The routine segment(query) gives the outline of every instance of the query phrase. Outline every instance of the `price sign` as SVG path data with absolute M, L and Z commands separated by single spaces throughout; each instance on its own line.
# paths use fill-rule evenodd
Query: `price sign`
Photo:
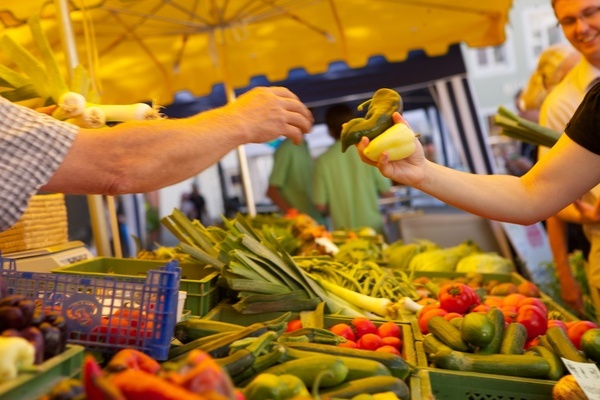
M 573 376 L 583 391 L 590 400 L 600 400 L 600 371 L 595 363 L 584 363 L 576 362 L 562 358 L 561 358 L 566 367 Z

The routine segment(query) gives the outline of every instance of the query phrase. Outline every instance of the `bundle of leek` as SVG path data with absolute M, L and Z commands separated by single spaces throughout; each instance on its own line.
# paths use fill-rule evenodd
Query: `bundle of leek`
M 535 145 L 547 147 L 552 147 L 560 137 L 560 133 L 557 132 L 533 122 L 520 117 L 516 115 L 504 107 L 500 106 L 497 113 L 494 117 L 494 124 L 501 127 L 501 133 L 511 138 Z
M 358 316 L 387 309 L 395 314 L 396 310 L 388 299 L 389 307 L 381 307 L 381 299 L 357 293 L 350 290 L 337 292 L 325 287 L 296 263 L 293 257 L 287 253 L 272 231 L 265 227 L 260 232 L 254 229 L 242 215 L 238 215 L 234 220 L 224 220 L 224 228 L 203 226 L 198 220 L 191 221 L 180 211 L 175 209 L 172 214 L 163 218 L 160 222 L 179 239 L 181 249 L 197 260 L 215 267 L 220 271 L 220 284 L 236 292 L 239 299 L 233 306 L 240 312 L 250 314 L 277 311 L 300 311 L 313 310 L 324 301 L 328 313 Z M 363 302 L 367 297 L 372 299 L 372 307 L 367 308 L 368 302 Z M 387 313 L 379 316 L 391 316 Z

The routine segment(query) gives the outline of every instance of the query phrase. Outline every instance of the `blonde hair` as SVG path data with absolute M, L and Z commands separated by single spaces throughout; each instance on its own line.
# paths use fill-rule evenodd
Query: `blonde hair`
M 538 59 L 537 67 L 530 77 L 527 84 L 521 93 L 518 101 L 520 110 L 539 110 L 543 101 L 553 87 L 557 85 L 571 69 L 579 59 L 580 54 L 568 44 L 564 43 L 551 45 L 543 51 Z

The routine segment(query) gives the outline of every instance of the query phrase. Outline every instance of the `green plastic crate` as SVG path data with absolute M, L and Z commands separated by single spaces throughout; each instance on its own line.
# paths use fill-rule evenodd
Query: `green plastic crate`
M 219 273 L 211 268 L 196 264 L 190 264 L 180 263 L 181 273 L 180 286 L 179 290 L 187 292 L 184 309 L 190 311 L 192 315 L 203 316 L 220 301 L 220 290 L 216 285 Z M 148 271 L 164 265 L 166 261 L 156 260 L 147 260 L 120 258 L 99 257 L 85 260 L 52 270 L 52 273 L 84 275 L 106 277 L 107 275 L 116 279 L 123 278 L 145 278 Z
M 68 345 L 64 352 L 25 372 L 21 372 L 16 379 L 0 383 L 0 400 L 31 399 L 37 399 L 47 394 L 55 384 L 66 378 L 76 378 L 80 377 L 83 365 L 84 353 L 84 347 L 77 345 Z
M 247 326 L 253 323 L 267 321 L 281 316 L 282 312 L 275 312 L 256 314 L 244 314 L 240 313 L 229 304 L 222 303 L 215 307 L 206 315 L 203 318 L 217 321 L 237 324 Z M 419 361 L 415 347 L 415 341 L 413 335 L 413 330 L 411 324 L 403 322 L 395 321 L 401 329 L 403 345 L 402 357 L 411 364 L 416 366 L 424 361 Z M 329 328 L 338 323 L 349 323 L 353 317 L 333 315 L 324 315 L 324 327 Z M 378 320 L 374 319 L 373 321 L 377 327 L 387 320 Z M 295 319 L 299 318 L 299 313 L 293 313 L 290 319 Z M 424 351 L 419 357 L 425 357 Z
M 552 389 L 556 381 L 485 374 L 433 369 L 421 369 L 418 374 L 420 381 L 421 399 L 451 400 L 552 400 Z

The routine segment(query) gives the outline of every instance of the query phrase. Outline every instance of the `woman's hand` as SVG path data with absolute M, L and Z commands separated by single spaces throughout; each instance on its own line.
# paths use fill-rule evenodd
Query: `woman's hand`
M 380 170 L 381 174 L 398 183 L 417 187 L 415 186 L 424 179 L 425 173 L 426 161 L 422 146 L 417 137 L 415 135 L 415 150 L 413 154 L 404 159 L 396 161 L 389 161 L 387 152 L 383 152 L 379 160 L 375 162 L 366 157 L 363 152 L 369 143 L 368 137 L 362 137 L 361 141 L 357 144 L 358 153 L 362 161 L 370 165 L 376 166 Z M 397 112 L 392 115 L 394 123 L 403 123 L 410 127 L 408 122 Z

